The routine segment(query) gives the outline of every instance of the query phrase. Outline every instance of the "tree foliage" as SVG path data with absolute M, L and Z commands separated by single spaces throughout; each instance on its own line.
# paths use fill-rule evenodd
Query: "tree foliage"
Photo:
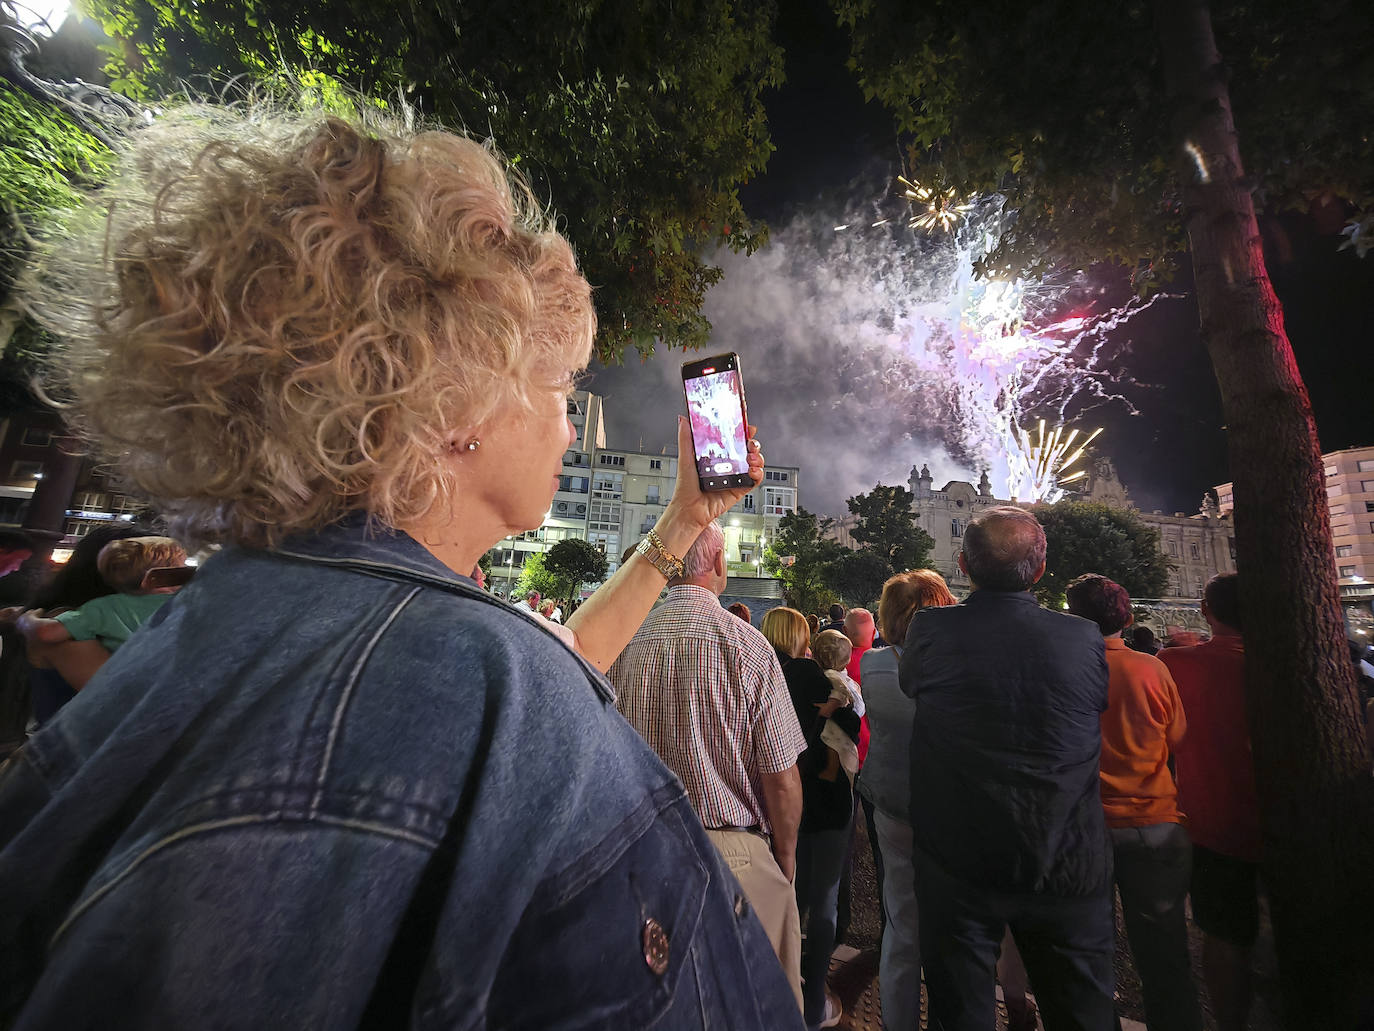
M 867 96 L 886 105 L 908 140 L 909 172 L 918 181 L 952 187 L 961 195 L 1002 192 L 1017 212 L 982 268 L 989 274 L 1043 270 L 1056 261 L 1078 266 L 1105 259 L 1141 267 L 1141 286 L 1168 274 L 1173 254 L 1185 249 L 1174 138 L 1150 3 L 1103 4 L 1066 0 L 1027 5 L 1004 2 L 974 5 L 951 0 L 892 5 L 870 0 L 831 0 L 839 20 L 852 31 L 851 64 Z M 1259 189 L 1256 196 L 1270 208 L 1305 207 L 1328 198 L 1351 204 L 1354 220 L 1374 209 L 1374 148 L 1363 114 L 1374 108 L 1374 76 L 1369 75 L 1367 39 L 1374 30 L 1374 8 L 1345 0 L 1314 6 L 1255 0 L 1217 7 L 1215 24 L 1222 53 L 1227 55 L 1238 125 Z
M 50 213 L 76 206 L 79 188 L 97 183 L 108 170 L 111 156 L 105 147 L 55 106 L 43 103 L 0 80 L 0 306 L 6 301 L 29 250 L 30 231 Z M 18 321 L 9 340 L 0 339 L 0 350 L 4 350 L 4 366 L 0 370 L 0 399 L 12 405 L 24 400 L 22 383 L 29 377 L 31 360 L 46 350 L 46 339 L 31 319 Z
M 933 538 L 917 525 L 913 507 L 914 495 L 905 487 L 878 484 L 872 491 L 847 499 L 848 508 L 859 520 L 850 533 L 863 551 L 869 551 L 883 560 L 888 576 L 923 566 L 935 544 Z
M 542 596 L 556 596 L 561 587 L 559 579 L 546 568 L 546 553 L 534 552 L 527 555 L 519 575 L 511 592 L 513 598 L 523 598 L 537 590 Z
M 835 596 L 831 581 L 832 565 L 844 549 L 835 541 L 826 535 L 834 520 L 819 517 L 799 506 L 795 512 L 785 515 L 779 523 L 778 530 L 764 553 L 763 564 L 766 571 L 782 582 L 785 601 L 805 614 L 819 612 Z
M 605 553 L 586 540 L 578 538 L 568 538 L 553 544 L 543 562 L 546 571 L 552 575 L 558 583 L 558 596 L 570 600 L 578 596 L 584 584 L 598 584 L 605 579 L 608 569 L 608 560 Z
M 1056 504 L 1036 507 L 1035 514 L 1044 528 L 1047 540 L 1046 573 L 1034 590 L 1043 604 L 1052 608 L 1060 608 L 1065 599 L 1065 587 L 1074 578 L 1085 573 L 1097 573 L 1119 583 L 1134 598 L 1159 598 L 1167 587 L 1170 564 L 1161 551 L 1159 531 L 1145 523 L 1136 512 L 1095 502 L 1062 501 Z
M 827 581 L 843 603 L 850 607 L 861 606 L 876 610 L 876 603 L 881 595 L 883 585 L 892 574 L 891 566 L 885 556 L 875 549 L 861 548 L 857 550 L 843 549 L 827 566 Z
M 107 68 L 115 88 L 140 98 L 243 76 L 257 83 L 288 79 L 333 96 L 341 83 L 386 105 L 401 97 L 424 113 L 494 140 L 526 172 L 539 196 L 552 201 L 596 291 L 599 354 L 614 360 L 629 346 L 647 355 L 657 342 L 690 349 L 706 343 L 710 326 L 700 311 L 706 290 L 722 273 L 699 256 L 717 243 L 750 253 L 766 240 L 766 229 L 747 217 L 736 188 L 762 169 L 771 150 L 760 93 L 782 80 L 781 52 L 772 40 L 773 4 L 710 0 L 689 4 L 664 4 L 649 0 L 560 0 L 532 10 L 507 3 L 447 0 L 402 6 L 344 0 L 92 0 L 91 9 L 113 40 Z

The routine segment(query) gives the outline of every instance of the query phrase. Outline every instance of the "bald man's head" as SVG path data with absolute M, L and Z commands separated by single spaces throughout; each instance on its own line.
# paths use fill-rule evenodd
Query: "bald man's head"
M 964 533 L 962 551 L 963 566 L 974 586 L 991 591 L 1026 591 L 1043 575 L 1046 550 L 1046 540 L 1043 529 L 1034 516 L 1022 509 L 1009 506 L 998 506 L 987 510 L 969 523 Z
M 871 648 L 875 635 L 875 623 L 873 615 L 869 610 L 862 608 L 854 608 L 847 613 L 844 620 L 844 633 L 856 648 Z

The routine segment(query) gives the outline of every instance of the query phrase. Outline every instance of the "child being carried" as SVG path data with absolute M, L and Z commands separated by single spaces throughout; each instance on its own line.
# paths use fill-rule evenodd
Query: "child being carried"
M 833 781 L 838 768 L 843 768 L 852 785 L 859 768 L 857 744 L 846 732 L 829 719 L 839 709 L 849 707 L 861 718 L 864 714 L 864 705 L 859 686 L 845 671 L 854 647 L 846 635 L 834 630 L 826 630 L 819 633 L 812 642 L 813 657 L 822 668 L 832 687 L 829 699 L 819 707 L 820 714 L 827 719 L 819 738 L 831 751 L 831 759 L 822 777 Z

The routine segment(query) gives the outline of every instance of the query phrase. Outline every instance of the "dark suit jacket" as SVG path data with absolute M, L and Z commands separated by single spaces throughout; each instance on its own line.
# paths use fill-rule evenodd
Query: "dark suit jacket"
M 948 873 L 973 885 L 1001 892 L 1080 896 L 1100 889 L 1112 868 L 1099 788 L 1100 714 L 1107 706 L 1108 674 L 1102 638 L 1095 623 L 1040 607 L 1031 593 L 976 590 L 961 605 L 922 609 L 911 622 L 900 665 L 900 686 L 916 703 L 912 740 L 912 817 L 916 845 Z

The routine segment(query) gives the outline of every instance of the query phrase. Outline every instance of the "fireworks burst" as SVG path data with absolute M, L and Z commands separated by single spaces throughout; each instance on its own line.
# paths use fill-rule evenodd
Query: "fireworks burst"
M 950 233 L 975 205 L 971 202 L 961 201 L 953 187 L 942 190 L 913 182 L 899 175 L 898 180 L 904 189 L 902 195 L 911 204 L 913 211 L 908 222 L 908 228 L 932 231 L 938 228 Z
M 939 300 L 912 306 L 904 350 L 922 368 L 944 379 L 955 416 L 954 444 L 977 463 L 991 462 L 993 475 L 1005 485 L 1005 496 L 1024 502 L 1054 501 L 1063 496 L 1062 484 L 1081 479 L 1070 469 L 1096 434 L 1081 440 L 1077 433 L 1057 431 L 1035 443 L 1020 427 L 1029 424 L 1031 414 L 1052 415 L 1051 422 L 1059 425 L 1094 405 L 1114 401 L 1136 411 L 1116 390 L 1117 370 L 1111 366 L 1118 350 L 1110 345 L 1108 333 L 1167 295 L 1130 299 L 1124 306 L 1101 313 L 1083 312 L 1064 314 L 1071 297 L 1088 285 L 1082 273 L 1036 279 L 979 279 L 972 270 L 993 245 L 1007 216 L 1000 196 L 972 204 L 967 222 L 951 233 L 941 248 L 954 261 L 931 283 Z
M 925 206 L 913 215 L 899 218 L 883 207 L 825 224 L 834 234 L 817 253 L 794 247 L 777 253 L 775 275 L 789 283 L 800 276 L 811 289 L 793 304 L 814 305 L 803 336 L 814 334 L 816 325 L 836 327 L 834 352 L 844 357 L 844 405 L 873 406 L 875 414 L 907 423 L 907 439 L 939 436 L 952 460 L 968 470 L 986 468 L 998 496 L 1030 503 L 1062 498 L 1063 487 L 1087 476 L 1076 467 L 1094 434 L 1048 428 L 1077 423 L 1090 409 L 1111 403 L 1139 415 L 1121 391 L 1125 323 L 1156 303 L 1179 295 L 1158 293 L 1113 307 L 1106 299 L 1108 287 L 1079 270 L 1061 270 L 1040 278 L 982 277 L 975 273 L 1016 215 L 1000 194 L 965 199 L 900 178 L 906 204 Z M 891 224 L 945 231 L 872 237 L 864 232 Z M 1042 418 L 1047 427 L 1042 436 L 1026 430 Z
M 1064 426 L 1058 426 L 1046 437 L 1046 420 L 1040 419 L 1037 437 L 1033 444 L 1030 432 L 1023 429 L 1018 434 L 1020 449 L 1016 456 L 1022 460 L 1021 481 L 1027 485 L 1030 498 L 1041 501 L 1054 502 L 1064 495 L 1063 485 L 1076 481 L 1086 476 L 1086 469 L 1071 471 L 1073 467 L 1082 457 L 1086 449 L 1102 432 L 1100 428 L 1087 435 L 1075 449 L 1074 445 L 1080 432 L 1076 429 L 1064 436 Z

